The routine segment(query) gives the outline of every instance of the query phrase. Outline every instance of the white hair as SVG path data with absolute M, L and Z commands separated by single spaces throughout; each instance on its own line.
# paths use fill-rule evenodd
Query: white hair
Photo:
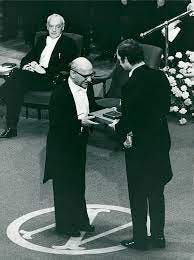
M 51 19 L 54 18 L 59 18 L 61 22 L 62 27 L 66 26 L 65 25 L 65 21 L 63 17 L 61 15 L 57 14 L 53 14 L 49 16 L 48 15 L 47 21 L 47 25 L 49 25 Z

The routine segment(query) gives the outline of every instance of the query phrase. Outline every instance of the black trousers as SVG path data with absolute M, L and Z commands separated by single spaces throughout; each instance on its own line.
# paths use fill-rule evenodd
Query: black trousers
M 131 182 L 129 185 L 129 198 L 130 202 L 131 212 L 133 227 L 133 239 L 138 242 L 144 242 L 147 237 L 147 218 L 148 212 L 150 217 L 150 226 L 151 236 L 155 238 L 160 237 L 164 235 L 165 215 L 164 187 L 163 184 L 146 185 L 146 182 L 142 182 L 138 183 L 131 189 Z
M 74 156 L 71 169 L 65 168 L 63 176 L 53 178 L 53 182 L 54 202 L 55 212 L 56 230 L 61 233 L 73 230 L 78 230 L 82 227 L 89 225 L 89 218 L 87 213 L 85 197 L 85 174 L 86 152 L 86 147 L 88 136 L 84 132 L 80 137 L 79 144 L 77 148 L 74 153 Z
M 51 89 L 51 82 L 47 77 L 45 74 L 39 74 L 35 72 L 33 72 L 22 70 L 17 70 L 12 73 L 12 74 L 0 88 L 0 96 L 4 101 L 6 103 L 7 111 L 6 119 L 7 127 L 13 128 L 17 128 L 17 124 L 19 120 L 19 116 L 24 99 L 24 96 L 27 91 L 31 90 L 38 91 L 42 91 L 46 90 Z
M 84 193 L 81 194 L 79 190 L 76 190 L 76 188 L 68 187 L 62 181 L 58 180 L 53 180 L 54 203 L 55 210 L 55 214 L 56 230 L 61 233 L 74 230 L 80 229 L 80 227 L 87 226 L 89 225 L 89 220 L 86 207 L 86 202 L 85 200 Z

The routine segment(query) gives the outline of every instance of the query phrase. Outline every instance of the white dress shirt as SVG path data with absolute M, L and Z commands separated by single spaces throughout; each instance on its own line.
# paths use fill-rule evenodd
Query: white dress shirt
M 88 116 L 89 112 L 89 103 L 87 95 L 87 89 L 85 89 L 75 84 L 69 76 L 68 81 L 68 83 L 74 99 L 76 107 L 78 119 L 82 119 L 87 116 Z
M 142 61 L 142 62 L 139 63 L 135 65 L 134 66 L 130 72 L 129 73 L 129 79 L 131 77 L 135 69 L 137 69 L 139 67 L 144 65 L 146 63 Z
M 40 65 L 45 68 L 48 68 L 48 66 L 50 59 L 52 53 L 55 47 L 55 46 L 61 35 L 59 37 L 55 38 L 54 39 L 49 36 L 47 36 L 46 41 L 46 45 L 41 54 L 39 62 Z

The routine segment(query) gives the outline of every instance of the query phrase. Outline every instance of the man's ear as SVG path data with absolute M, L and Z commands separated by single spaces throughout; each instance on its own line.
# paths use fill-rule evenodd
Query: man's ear
M 126 58 L 125 56 L 123 61 L 126 63 L 129 63 L 127 56 Z
M 74 79 L 75 77 L 75 72 L 70 69 L 70 77 Z

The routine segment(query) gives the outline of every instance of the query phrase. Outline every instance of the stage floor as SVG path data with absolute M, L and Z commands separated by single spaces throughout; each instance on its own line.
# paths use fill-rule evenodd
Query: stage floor
M 51 183 L 42 185 L 42 177 L 44 166 L 46 134 L 48 129 L 48 120 L 27 119 L 21 117 L 17 137 L 12 139 L 0 140 L 0 156 L 1 160 L 0 167 L 1 180 L 0 185 L 0 221 L 0 234 L 1 239 L 0 248 L 0 259 L 4 260 L 26 260 L 39 259 L 43 260 L 56 259 L 78 259 L 82 260 L 113 259 L 154 260 L 158 259 L 179 260 L 189 260 L 194 259 L 194 208 L 193 204 L 194 194 L 193 178 L 194 170 L 194 124 L 190 123 L 184 126 L 178 125 L 172 118 L 169 123 L 172 140 L 171 158 L 174 178 L 166 187 L 166 225 L 165 230 L 167 245 L 166 250 L 154 250 L 143 252 L 125 249 L 118 244 L 121 240 L 131 237 L 132 233 L 130 212 L 129 208 L 124 159 L 124 153 L 115 149 L 116 145 L 110 133 L 103 129 L 97 129 L 90 138 L 88 148 L 86 179 L 86 195 L 90 219 L 96 227 L 96 233 L 89 235 L 82 234 L 81 239 L 75 240 L 56 235 L 54 231 L 54 221 L 52 187 Z
M 156 250 L 141 252 L 126 249 L 120 246 L 121 240 L 131 237 L 132 233 L 124 159 L 124 153 L 118 150 L 111 134 L 102 128 L 95 130 L 89 141 L 87 161 L 86 180 L 86 195 L 90 219 L 96 227 L 96 231 L 93 235 L 82 234 L 81 239 L 73 240 L 55 234 L 53 225 L 54 221 L 52 189 L 51 183 L 42 185 L 42 176 L 44 167 L 46 135 L 48 130 L 48 123 L 46 119 L 40 121 L 36 120 L 36 110 L 30 113 L 35 118 L 29 119 L 21 118 L 19 125 L 18 134 L 16 138 L 6 140 L 0 139 L 0 172 L 1 176 L 0 187 L 0 236 L 1 240 L 0 247 L 0 260 L 33 260 L 37 259 L 46 260 L 56 259 L 105 260 L 115 259 L 150 260 L 189 260 L 194 259 L 194 187 L 193 183 L 194 171 L 194 123 L 189 123 L 183 126 L 178 125 L 172 117 L 169 124 L 172 140 L 171 158 L 174 177 L 166 187 L 166 226 L 165 231 L 167 242 L 166 250 Z M 28 49 L 22 41 L 14 40 L 0 44 L 0 64 L 4 62 L 19 62 Z M 3 129 L 3 120 L 0 121 L 0 128 Z M 48 117 L 46 112 L 43 118 Z

